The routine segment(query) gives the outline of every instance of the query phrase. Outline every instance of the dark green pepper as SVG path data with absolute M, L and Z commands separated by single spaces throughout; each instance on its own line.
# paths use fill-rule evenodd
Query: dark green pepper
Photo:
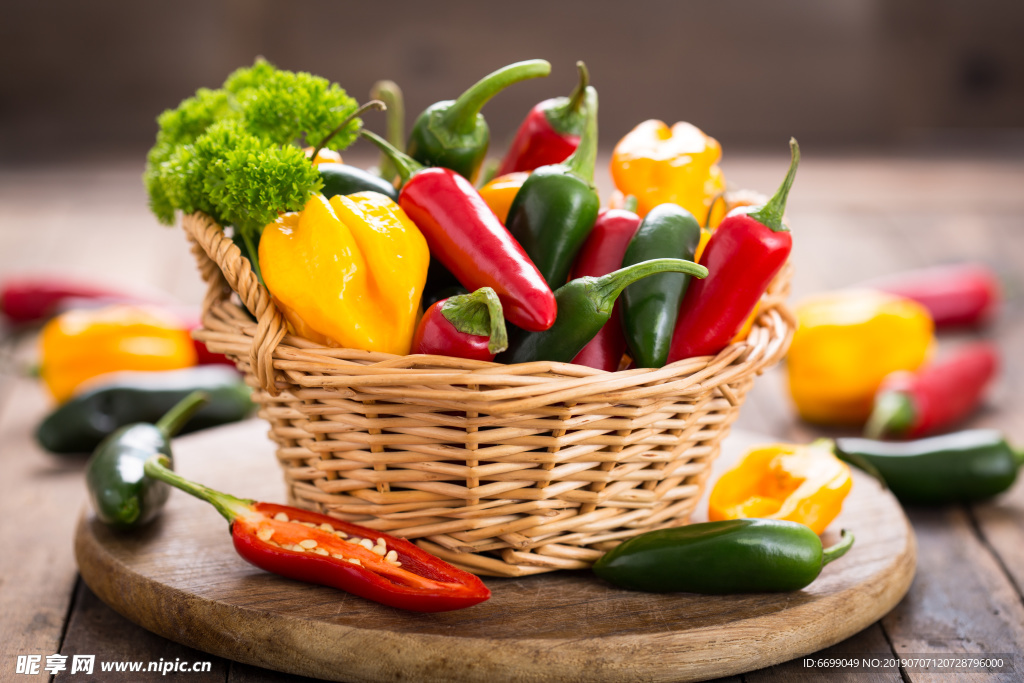
M 964 431 L 911 441 L 889 442 L 858 438 L 840 438 L 835 441 L 835 452 L 838 457 L 879 477 L 902 502 L 918 504 L 940 504 L 984 500 L 1007 490 L 1013 484 L 1024 461 L 1024 451 L 1015 450 L 997 430 L 979 430 Z
M 690 282 L 690 275 L 683 273 L 663 273 L 640 281 L 626 288 L 622 296 L 623 327 L 630 354 L 638 368 L 658 368 L 665 365 L 682 299 Z M 655 207 L 648 213 L 632 238 L 623 257 L 622 267 L 652 259 L 666 257 L 693 261 L 701 236 L 701 227 L 691 213 L 676 204 L 666 203 Z
M 435 103 L 418 116 L 410 133 L 406 152 L 423 165 L 449 168 L 473 182 L 485 157 L 489 143 L 489 129 L 484 118 L 479 112 L 490 99 L 503 89 L 516 82 L 550 74 L 550 64 L 543 60 L 529 60 L 509 65 L 486 76 L 467 90 L 454 101 L 448 100 Z
M 626 287 L 642 278 L 658 273 L 681 272 L 701 278 L 707 275 L 707 269 L 693 262 L 676 259 L 655 259 L 629 266 L 600 277 L 581 277 L 568 282 L 554 292 L 558 310 L 557 318 L 551 327 L 541 332 L 531 332 L 509 325 L 509 348 L 495 359 L 504 363 L 521 363 L 537 361 L 571 362 L 579 352 L 598 332 L 611 317 L 616 299 Z
M 604 580 L 626 589 L 651 592 L 688 592 L 706 594 L 723 594 L 795 591 L 807 586 L 817 578 L 824 566 L 845 554 L 854 543 L 854 536 L 844 529 L 839 543 L 823 550 L 821 540 L 809 527 L 794 522 L 763 519 L 738 519 L 696 524 L 648 532 L 627 540 L 600 558 L 593 567 L 593 571 Z
M 168 498 L 169 486 L 144 475 L 144 464 L 151 456 L 159 454 L 171 458 L 170 440 L 206 401 L 204 392 L 193 392 L 178 403 L 155 424 L 137 423 L 120 428 L 99 445 L 87 465 L 86 482 L 91 502 L 97 517 L 106 524 L 119 529 L 128 529 L 144 525 L 156 516 Z
M 507 217 L 507 226 L 553 290 L 565 283 L 577 254 L 593 228 L 599 209 L 600 202 L 593 184 L 597 145 L 597 91 L 588 85 L 586 92 L 587 122 L 577 150 L 562 163 L 539 168 L 532 172 L 514 198 Z
M 387 196 L 397 203 L 398 199 L 398 192 L 392 184 L 380 177 L 354 166 L 340 163 L 322 163 L 317 166 L 324 184 L 321 192 L 328 198 L 339 195 L 348 195 L 365 191 L 373 191 Z
M 201 366 L 174 371 L 126 373 L 116 376 L 113 382 L 75 396 L 49 414 L 37 428 L 35 437 L 42 447 L 54 453 L 90 453 L 105 438 L 119 428 L 137 422 L 153 423 L 193 391 L 202 390 L 210 399 L 182 431 L 194 431 L 244 419 L 254 408 L 251 392 L 237 372 L 227 367 Z

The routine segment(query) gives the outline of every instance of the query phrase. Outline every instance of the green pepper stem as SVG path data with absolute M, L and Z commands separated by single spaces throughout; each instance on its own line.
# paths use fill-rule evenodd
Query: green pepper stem
M 725 193 L 722 192 L 715 195 L 712 199 L 709 205 L 705 218 L 705 220 L 702 227 L 706 228 L 710 228 L 710 223 L 716 204 L 720 201 L 725 202 Z
M 1013 453 L 1015 462 L 1018 469 L 1024 467 L 1024 448 L 1013 448 L 1011 445 L 1011 452 Z
M 233 523 L 236 518 L 250 511 L 256 501 L 245 499 L 240 499 L 193 482 L 186 479 L 169 469 L 170 460 L 161 453 L 148 458 L 144 464 L 144 473 L 151 478 L 164 482 L 211 504 L 229 523 Z
M 237 226 L 244 242 L 248 253 L 247 256 L 260 285 L 265 286 L 259 262 L 257 245 L 252 241 L 252 233 L 255 230 L 247 229 L 241 226 Z
M 598 101 L 597 90 L 589 85 L 586 89 L 586 123 L 577 148 L 573 154 L 562 163 L 572 172 L 592 186 L 596 162 L 598 129 L 597 121 Z
M 578 70 L 579 78 L 578 82 L 573 91 L 571 92 L 567 106 L 567 110 L 571 112 L 579 111 L 585 99 L 586 91 L 589 85 L 589 71 L 583 61 L 577 61 L 576 65 Z
M 830 439 L 819 439 L 813 443 L 827 443 L 829 448 L 834 455 L 845 462 L 853 465 L 875 479 L 884 491 L 888 489 L 888 484 L 877 467 L 869 461 L 863 455 L 856 453 L 848 453 L 840 450 L 837 444 Z
M 623 290 L 628 286 L 641 279 L 654 274 L 665 272 L 676 272 L 683 273 L 700 278 L 707 277 L 708 269 L 693 262 L 680 259 L 663 258 L 649 260 L 628 266 L 594 279 L 593 292 L 595 303 L 599 309 L 610 309 Z
M 638 200 L 636 196 L 631 194 L 626 196 L 624 200 L 623 209 L 630 212 L 636 213 L 638 206 Z
M 315 164 L 316 157 L 331 139 L 347 126 L 357 117 L 370 109 L 377 109 L 386 110 L 387 106 L 381 100 L 371 100 L 361 106 L 355 111 L 347 117 L 334 129 L 324 137 L 314 149 L 310 157 L 311 162 Z
M 550 63 L 544 60 L 529 60 L 509 65 L 495 71 L 481 79 L 462 94 L 443 114 L 443 126 L 458 134 L 471 134 L 476 126 L 476 116 L 487 102 L 499 92 L 512 84 L 532 78 L 549 75 L 551 68 Z
M 405 113 L 403 93 L 400 88 L 395 82 L 388 80 L 383 80 L 375 83 L 370 92 L 370 98 L 384 102 L 386 109 L 386 138 L 398 151 L 404 151 L 404 127 Z M 381 178 L 391 179 L 398 173 L 397 168 L 388 156 L 382 152 L 380 167 Z
M 209 401 L 209 395 L 201 391 L 193 391 L 175 405 L 156 422 L 155 426 L 166 439 L 170 439 L 178 433 L 198 410 Z
M 508 346 L 507 332 L 504 320 L 502 305 L 495 291 L 489 287 L 483 287 L 472 293 L 450 297 L 442 305 L 440 311 L 444 318 L 450 322 L 455 329 L 462 333 L 489 337 L 488 352 L 495 354 L 505 350 Z
M 397 149 L 381 137 L 370 131 L 363 130 L 359 134 L 373 143 L 392 161 L 403 184 L 409 180 L 411 176 L 425 168 L 424 166 L 406 154 Z
M 902 435 L 910 429 L 915 419 L 915 411 L 912 397 L 905 392 L 899 391 L 885 391 L 877 397 L 871 414 L 864 428 L 865 437 L 873 439 L 879 439 L 888 434 Z
M 788 227 L 782 222 L 789 193 L 795 177 L 800 158 L 799 147 L 795 138 L 790 138 L 791 163 L 787 174 L 782 184 L 771 199 L 764 205 L 747 214 L 774 232 L 789 231 Z
M 855 540 L 854 536 L 848 529 L 843 529 L 841 533 L 841 538 L 835 545 L 823 550 L 823 556 L 822 567 L 839 558 L 848 552 L 853 545 Z

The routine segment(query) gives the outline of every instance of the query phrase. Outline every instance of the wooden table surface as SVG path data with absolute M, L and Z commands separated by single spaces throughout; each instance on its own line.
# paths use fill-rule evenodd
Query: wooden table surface
M 986 407 L 969 425 L 1000 428 L 1016 443 L 1024 443 L 1024 204 L 1024 159 L 817 157 L 808 149 L 790 203 L 789 216 L 794 232 L 794 298 L 908 268 L 967 259 L 989 263 L 1006 278 L 1007 301 L 997 322 L 982 333 L 1000 345 L 1005 367 Z M 79 581 L 72 552 L 72 533 L 85 500 L 82 458 L 51 456 L 35 445 L 32 432 L 50 405 L 38 383 L 6 371 L 0 374 L 0 533 L 0 680 L 39 680 L 14 674 L 17 655 L 69 654 L 95 654 L 98 661 L 212 661 L 209 673 L 131 674 L 57 674 L 57 680 L 163 680 L 265 682 L 295 678 L 212 657 L 150 634 L 108 609 Z M 1017 664 L 1015 673 L 836 672 L 808 669 L 798 660 L 728 679 L 748 683 L 767 681 L 1020 681 L 1024 672 L 1024 480 L 1008 493 L 983 505 L 908 510 L 919 543 L 917 576 L 908 595 L 892 613 L 862 632 L 816 656 L 1012 653 Z M 194 305 L 201 299 L 202 288 L 180 229 L 162 229 L 148 213 L 139 178 L 141 165 L 0 169 L 0 280 L 17 272 L 42 271 L 89 276 L 118 284 L 155 286 Z M 736 427 L 803 442 L 824 433 L 796 420 L 786 392 L 784 376 L 777 368 L 760 378 L 743 409 Z M 770 193 L 784 173 L 786 158 L 728 157 L 722 167 L 733 184 Z M 21 362 L 32 358 L 30 339 L 16 353 Z M 962 342 L 968 335 L 941 338 L 944 346 Z

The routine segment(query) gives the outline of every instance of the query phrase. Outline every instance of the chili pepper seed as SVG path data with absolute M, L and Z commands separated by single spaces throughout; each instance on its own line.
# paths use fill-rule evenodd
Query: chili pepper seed
M 299 542 L 299 545 L 306 549 L 311 549 L 316 548 L 318 544 L 316 540 L 312 539 L 304 539 Z
M 389 550 L 385 556 L 385 560 L 393 563 L 397 561 L 397 552 L 394 550 Z
M 266 542 L 270 540 L 274 532 L 273 528 L 266 526 L 258 529 L 257 533 L 257 537 L 261 540 Z
M 319 555 L 326 556 L 330 555 L 327 551 L 322 548 L 314 548 L 314 552 Z
M 277 521 L 288 522 L 289 520 L 286 514 L 282 512 L 278 512 L 278 513 L 274 515 L 273 519 Z
M 366 538 L 364 538 L 359 540 L 359 544 L 368 550 L 372 550 L 374 546 L 373 542 Z

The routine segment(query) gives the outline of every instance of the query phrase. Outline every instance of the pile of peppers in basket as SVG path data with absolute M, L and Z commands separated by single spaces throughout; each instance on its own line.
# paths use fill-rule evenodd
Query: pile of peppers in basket
M 243 254 L 259 262 L 259 274 L 294 333 L 320 344 L 393 354 L 429 354 L 508 363 L 539 361 L 574 362 L 610 372 L 627 365 L 652 369 L 684 358 L 717 354 L 749 329 L 757 304 L 789 256 L 792 241 L 782 216 L 800 157 L 794 140 L 790 170 L 775 196 L 758 207 L 726 195 L 719 143 L 688 123 L 643 122 L 617 144 L 611 168 L 621 208 L 603 207 L 594 184 L 598 139 L 598 94 L 582 61 L 572 93 L 540 102 L 528 112 L 497 168 L 497 176 L 478 188 L 476 183 L 489 148 L 490 132 L 481 110 L 507 86 L 551 73 L 545 60 L 527 60 L 495 70 L 454 99 L 436 102 L 421 113 L 403 142 L 401 93 L 392 82 L 373 91 L 389 100 L 387 140 L 365 130 L 360 134 L 382 150 L 379 171 L 363 171 L 329 155 L 330 134 L 307 154 L 320 179 L 300 210 L 284 211 L 257 234 L 235 242 Z M 336 130 L 346 129 L 368 105 L 338 123 Z

